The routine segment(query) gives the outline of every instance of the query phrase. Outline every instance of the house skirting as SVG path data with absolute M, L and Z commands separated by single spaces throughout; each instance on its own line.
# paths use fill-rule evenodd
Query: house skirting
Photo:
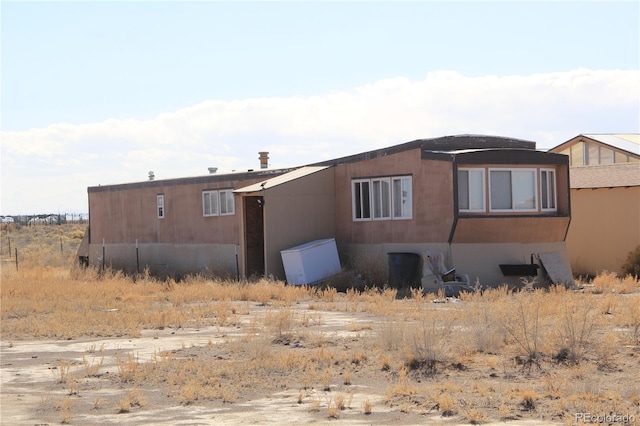
M 485 243 L 463 244 L 459 243 L 451 244 L 446 243 L 402 244 L 352 244 L 344 247 L 341 253 L 342 257 L 369 256 L 387 267 L 388 253 L 404 252 L 424 255 L 428 251 L 434 250 L 443 253 L 445 265 L 448 269 L 455 268 L 458 274 L 468 274 L 472 285 L 478 280 L 482 286 L 496 287 L 504 284 L 519 286 L 523 284 L 521 277 L 517 276 L 504 276 L 500 267 L 501 264 L 525 265 L 531 263 L 531 255 L 534 254 L 534 262 L 540 264 L 535 257 L 538 253 L 553 252 L 558 252 L 564 266 L 570 273 L 571 269 L 565 243 L 561 242 L 551 242 L 549 243 Z M 544 281 L 543 268 L 538 268 L 538 275 L 534 277 L 522 277 L 528 280 L 536 279 L 536 283 L 541 285 Z
M 236 260 L 237 246 L 232 244 L 137 244 L 127 244 L 89 244 L 89 265 L 99 268 L 103 267 L 121 270 L 127 273 L 141 273 L 147 270 L 152 276 L 176 276 L 201 273 L 208 275 L 226 278 L 236 278 L 239 266 Z

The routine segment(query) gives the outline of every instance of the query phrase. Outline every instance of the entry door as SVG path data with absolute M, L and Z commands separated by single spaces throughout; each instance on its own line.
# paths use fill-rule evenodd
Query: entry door
M 264 218 L 262 204 L 263 198 L 259 196 L 247 196 L 242 198 L 244 199 L 244 215 L 246 258 L 246 274 L 247 278 L 264 276 L 265 272 L 264 245 Z

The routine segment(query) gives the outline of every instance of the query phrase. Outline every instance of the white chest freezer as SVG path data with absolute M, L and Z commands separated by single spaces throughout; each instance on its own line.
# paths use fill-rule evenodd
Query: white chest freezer
M 312 241 L 304 244 L 281 251 L 281 255 L 284 267 L 287 283 L 295 285 L 311 284 L 326 278 L 338 274 L 341 270 L 335 239 L 331 238 Z

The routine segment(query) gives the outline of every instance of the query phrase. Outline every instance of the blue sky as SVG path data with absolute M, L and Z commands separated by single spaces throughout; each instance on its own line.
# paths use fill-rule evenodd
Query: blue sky
M 86 186 L 144 179 L 148 170 L 155 170 L 158 178 L 196 175 L 215 165 L 223 172 L 257 166 L 257 151 L 270 150 L 274 167 L 298 165 L 420 138 L 462 133 L 488 133 L 534 140 L 543 148 L 554 146 L 580 133 L 639 132 L 640 107 L 640 5 L 636 2 L 88 2 L 0 2 L 2 43 L 1 60 L 2 214 L 35 213 L 62 210 L 86 210 Z M 39 193 L 43 178 L 57 187 Z

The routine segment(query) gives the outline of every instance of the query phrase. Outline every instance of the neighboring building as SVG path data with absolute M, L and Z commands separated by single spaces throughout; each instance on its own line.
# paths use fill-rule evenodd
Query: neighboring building
M 630 252 L 640 245 L 640 134 L 586 134 L 577 136 L 549 151 L 570 155 L 570 169 L 572 217 L 566 243 L 573 272 L 578 275 L 595 275 L 603 271 L 622 273 L 622 266 Z
M 272 170 L 93 187 L 88 188 L 90 216 L 89 261 L 96 266 L 102 263 L 134 272 L 138 264 L 157 272 L 180 273 L 208 271 L 224 275 L 285 277 L 280 251 L 316 239 L 335 238 L 343 262 L 351 256 L 366 255 L 387 263 L 387 254 L 393 252 L 424 253 L 435 250 L 443 254 L 447 266 L 489 285 L 520 282 L 518 277 L 504 277 L 499 264 L 528 264 L 537 253 L 556 252 L 561 265 L 570 272 L 564 240 L 570 221 L 568 156 L 535 150 L 535 142 L 491 136 L 462 135 L 419 140 L 351 156 L 286 170 Z M 136 262 L 136 239 L 139 248 Z
M 640 162 L 640 134 L 581 134 L 551 149 L 550 152 L 564 154 L 569 156 L 569 163 L 571 167 L 576 167 L 590 165 L 600 165 L 633 162 Z

